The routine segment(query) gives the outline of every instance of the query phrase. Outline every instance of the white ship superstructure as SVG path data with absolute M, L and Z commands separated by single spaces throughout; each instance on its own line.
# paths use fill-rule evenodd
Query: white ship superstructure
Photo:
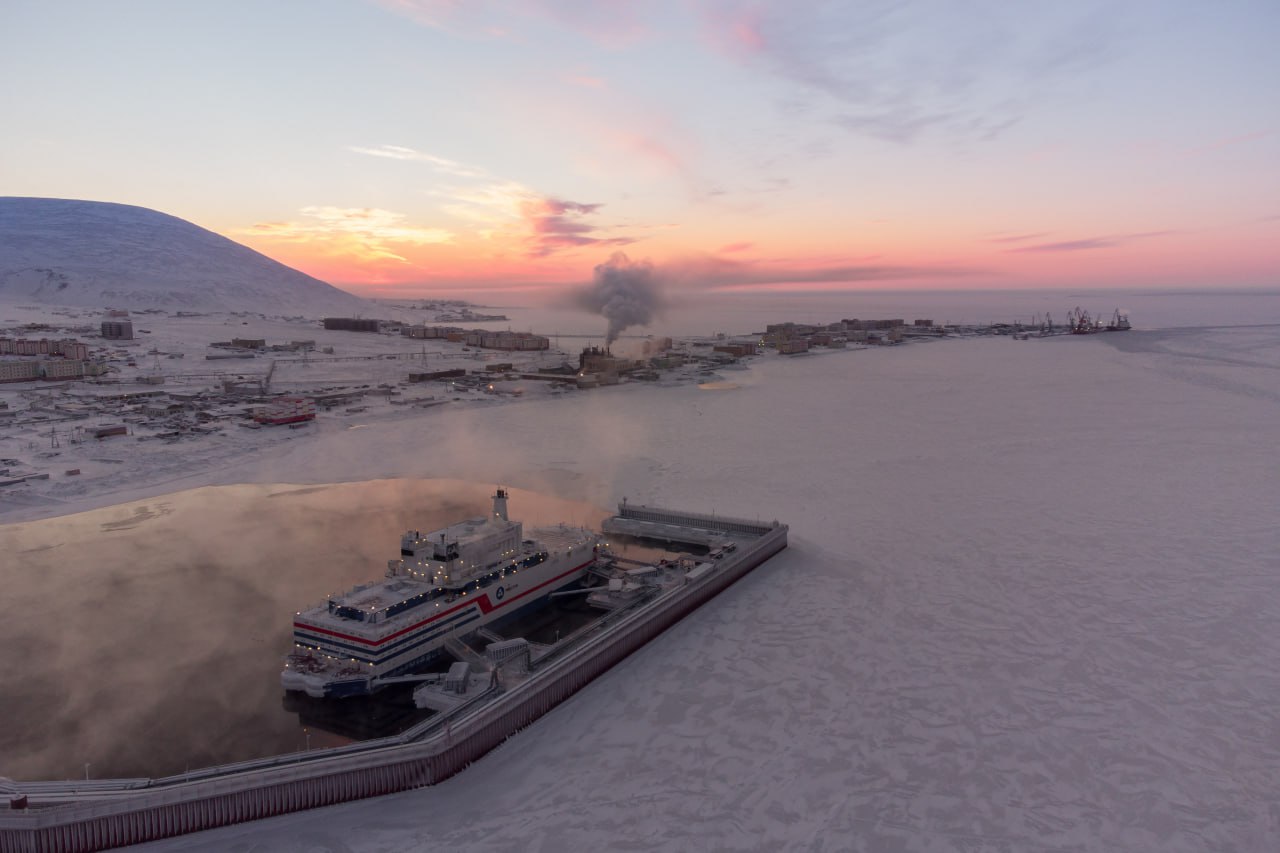
M 581 579 L 594 557 L 599 538 L 591 531 L 563 526 L 535 531 L 536 539 L 524 539 L 522 524 L 507 517 L 507 493 L 500 488 L 494 496 L 492 515 L 454 524 L 426 535 L 410 530 L 401 539 L 400 559 L 389 560 L 385 579 L 353 589 L 297 614 L 294 623 L 294 652 L 288 656 L 281 678 L 283 687 L 317 697 L 358 695 L 378 690 L 381 680 L 407 672 L 441 654 L 448 637 L 464 635 L 546 599 L 549 594 Z

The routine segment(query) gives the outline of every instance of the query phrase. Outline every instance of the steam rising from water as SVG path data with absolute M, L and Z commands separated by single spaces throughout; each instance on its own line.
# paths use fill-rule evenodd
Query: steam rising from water
M 575 302 L 580 308 L 605 317 L 609 322 L 606 340 L 611 345 L 626 328 L 648 325 L 663 306 L 660 275 L 649 261 L 633 262 L 623 252 L 613 253 L 608 262 L 595 266 L 593 282 L 575 293 Z
M 256 485 L 205 488 L 73 515 L 0 527 L 0 580 L 5 584 L 6 617 L 0 621 L 0 647 L 6 655 L 4 690 L 0 693 L 0 775 L 20 779 L 166 775 L 201 766 L 343 743 L 313 726 L 306 741 L 297 715 L 283 707 L 278 673 L 291 646 L 292 614 L 334 593 L 379 576 L 403 529 L 428 529 L 486 513 L 490 485 L 446 480 L 418 481 L 388 480 L 314 487 Z M 513 513 L 531 525 L 573 520 L 596 526 L 604 512 L 513 489 Z

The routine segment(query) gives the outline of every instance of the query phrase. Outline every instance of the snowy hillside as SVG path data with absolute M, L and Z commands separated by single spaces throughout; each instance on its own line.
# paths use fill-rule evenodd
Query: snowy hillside
M 310 315 L 368 313 L 374 309 L 366 301 L 277 262 L 249 248 L 179 218 L 145 208 L 104 202 L 40 198 L 0 197 L 0 301 L 93 307 L 156 308 L 172 310 L 241 311 Z

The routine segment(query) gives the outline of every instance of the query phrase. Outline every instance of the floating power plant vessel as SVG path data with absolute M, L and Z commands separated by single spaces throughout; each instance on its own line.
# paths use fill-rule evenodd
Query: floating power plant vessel
M 610 552 L 599 533 L 566 527 L 537 530 L 525 540 L 522 525 L 507 518 L 505 490 L 499 490 L 490 517 L 461 522 L 423 536 L 414 530 L 402 537 L 400 558 L 389 561 L 387 576 L 295 614 L 293 651 L 280 678 L 285 689 L 329 699 L 374 692 L 391 683 L 415 682 L 414 704 L 434 713 L 400 733 L 332 748 L 315 749 L 196 770 L 165 778 L 0 782 L 0 853 L 102 850 L 295 811 L 438 784 L 462 770 L 788 546 L 787 525 L 623 503 L 602 525 L 603 534 L 677 546 L 682 555 L 645 562 Z M 551 643 L 536 643 L 524 637 L 501 638 L 491 628 L 555 596 L 579 596 L 601 616 Z M 443 673 L 412 672 L 445 652 L 458 659 Z M 461 640 L 489 639 L 483 655 Z
M 497 489 L 489 517 L 465 520 L 426 535 L 410 530 L 401 537 L 400 558 L 389 560 L 385 579 L 360 586 L 296 614 L 293 624 L 294 651 L 288 656 L 281 677 L 282 687 L 318 698 L 360 695 L 375 692 L 391 678 L 425 665 L 444 654 L 448 639 L 490 626 L 547 601 L 550 594 L 582 580 L 600 542 L 599 535 L 588 530 L 563 526 L 535 530 L 535 539 L 524 539 L 522 522 L 509 520 L 506 490 Z

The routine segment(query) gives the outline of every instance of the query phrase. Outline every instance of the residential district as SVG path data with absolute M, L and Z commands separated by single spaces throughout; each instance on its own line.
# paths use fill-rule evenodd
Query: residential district
M 139 456 L 176 443 L 189 464 L 198 462 L 203 444 L 210 464 L 255 444 L 299 436 L 319 418 L 352 422 L 450 404 L 494 405 L 524 397 L 560 395 L 633 382 L 677 384 L 715 380 L 716 371 L 741 368 L 739 362 L 757 357 L 902 344 L 910 339 L 1004 332 L 1008 327 L 941 327 L 926 319 L 845 319 L 824 325 L 781 322 L 749 335 L 718 335 L 674 341 L 667 337 L 629 337 L 611 347 L 581 346 L 534 333 L 358 318 L 269 318 L 256 314 L 199 314 L 190 312 L 54 309 L 39 322 L 11 323 L 0 331 L 0 512 L 79 492 L 69 481 L 121 477 Z

